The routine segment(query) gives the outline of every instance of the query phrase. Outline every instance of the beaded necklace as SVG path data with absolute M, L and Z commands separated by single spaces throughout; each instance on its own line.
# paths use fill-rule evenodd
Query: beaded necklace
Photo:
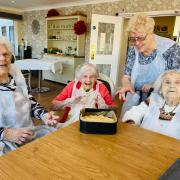
M 168 121 L 172 120 L 172 119 L 175 114 L 174 112 L 177 107 L 179 104 L 179 103 L 174 107 L 172 111 L 168 112 L 165 111 L 165 106 L 166 104 L 167 106 L 166 101 L 161 109 L 160 107 L 160 112 L 159 119 L 162 120 L 168 120 Z

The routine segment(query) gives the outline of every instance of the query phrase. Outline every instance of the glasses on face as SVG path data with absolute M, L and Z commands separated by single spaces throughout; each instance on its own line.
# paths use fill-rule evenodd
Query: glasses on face
M 2 56 L 6 58 L 10 58 L 11 56 L 11 54 L 9 53 L 0 53 L 0 58 Z
M 129 37 L 130 44 L 131 43 L 136 43 L 137 41 L 140 42 L 144 41 L 146 39 L 147 35 L 143 36 L 139 36 L 135 37 Z

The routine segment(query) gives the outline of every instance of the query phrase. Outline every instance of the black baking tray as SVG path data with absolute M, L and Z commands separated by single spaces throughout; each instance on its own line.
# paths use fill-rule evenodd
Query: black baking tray
M 80 131 L 84 133 L 91 134 L 115 134 L 117 130 L 117 118 L 115 114 L 114 109 L 96 109 L 90 108 L 86 108 L 81 110 L 79 118 L 80 120 Z M 106 122 L 91 122 L 83 121 L 81 118 L 82 116 L 95 114 L 96 113 L 107 112 L 107 113 L 109 112 L 112 111 L 113 119 L 115 119 L 115 122 L 108 123 Z
M 180 180 L 180 158 L 178 158 L 166 171 L 159 179 L 160 180 Z

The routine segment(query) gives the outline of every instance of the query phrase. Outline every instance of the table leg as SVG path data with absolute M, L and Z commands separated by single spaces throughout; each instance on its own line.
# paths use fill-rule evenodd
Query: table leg
M 39 93 L 46 92 L 50 91 L 50 88 L 46 87 L 42 87 L 41 84 L 42 86 L 42 70 L 38 70 L 38 87 L 31 90 L 33 92 Z

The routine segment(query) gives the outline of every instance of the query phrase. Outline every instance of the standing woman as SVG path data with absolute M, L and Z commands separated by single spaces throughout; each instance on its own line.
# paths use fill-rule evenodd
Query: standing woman
M 128 48 L 127 59 L 124 72 L 124 76 L 122 78 L 122 85 L 121 89 L 117 92 L 121 101 L 125 101 L 123 105 L 121 116 L 134 105 L 138 105 L 140 101 L 140 92 L 143 100 L 147 98 L 149 90 L 153 88 L 153 84 L 157 78 L 160 74 L 167 70 L 176 69 L 180 69 L 180 46 L 176 43 L 170 39 L 158 36 L 153 33 L 154 29 L 155 22 L 154 22 L 153 18 L 148 17 L 145 13 L 139 13 L 132 17 L 129 22 L 127 30 L 129 34 L 130 47 Z

